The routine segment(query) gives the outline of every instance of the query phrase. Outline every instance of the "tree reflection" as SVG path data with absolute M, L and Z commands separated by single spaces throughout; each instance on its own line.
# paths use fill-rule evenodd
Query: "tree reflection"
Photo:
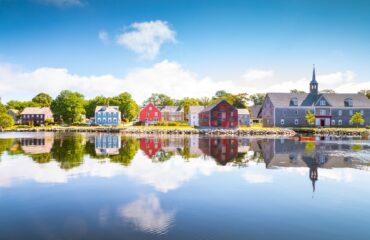
M 60 167 L 63 169 L 70 169 L 74 167 L 80 166 L 83 161 L 84 154 L 85 152 L 85 148 L 83 142 L 83 136 L 79 134 L 73 134 L 71 135 L 60 135 L 55 138 L 53 146 L 51 150 L 53 159 L 60 163 Z
M 14 141 L 14 139 L 0 139 L 0 158 L 5 151 L 9 151 Z M 0 160 L 1 162 L 1 157 Z
M 119 150 L 119 154 L 110 156 L 109 157 L 112 162 L 119 163 L 125 166 L 129 166 L 131 162 L 135 156 L 139 148 L 139 140 L 134 138 L 132 138 L 124 137 L 122 140 L 122 146 Z

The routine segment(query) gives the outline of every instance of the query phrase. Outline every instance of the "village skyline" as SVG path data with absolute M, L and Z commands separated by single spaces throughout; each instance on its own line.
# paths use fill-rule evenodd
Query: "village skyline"
M 82 93 L 88 99 L 101 95 L 111 97 L 127 91 L 140 104 L 153 93 L 162 93 L 174 98 L 213 96 L 216 91 L 223 90 L 235 94 L 242 92 L 250 94 L 272 92 L 286 92 L 292 89 L 307 91 L 307 83 L 311 76 L 312 64 L 316 64 L 318 78 L 322 89 L 332 89 L 339 93 L 349 92 L 354 93 L 364 89 L 370 89 L 369 57 L 370 46 L 368 42 L 370 16 L 366 10 L 369 3 L 365 1 L 287 1 L 267 1 L 265 5 L 257 1 L 235 1 L 233 5 L 221 0 L 211 4 L 194 1 L 180 2 L 156 1 L 111 1 L 107 4 L 92 0 L 2 0 L 0 4 L 0 94 L 4 104 L 10 100 L 28 100 L 40 92 L 48 93 L 54 98 L 64 89 Z

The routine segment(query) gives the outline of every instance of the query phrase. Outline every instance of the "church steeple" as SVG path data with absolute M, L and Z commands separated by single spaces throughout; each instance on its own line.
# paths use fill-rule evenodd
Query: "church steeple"
M 310 83 L 310 93 L 314 94 L 318 94 L 318 82 L 316 80 L 315 65 L 313 65 L 313 72 L 312 79 Z

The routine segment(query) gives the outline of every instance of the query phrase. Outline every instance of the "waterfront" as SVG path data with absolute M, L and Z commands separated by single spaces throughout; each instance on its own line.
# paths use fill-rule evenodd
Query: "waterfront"
M 2 215 L 0 222 L 0 239 L 226 239 L 366 239 L 370 237 L 368 229 L 370 210 L 370 140 L 358 138 L 313 138 L 302 141 L 292 138 L 267 138 L 187 136 L 165 136 L 151 135 L 132 137 L 119 134 L 61 133 L 1 133 L 0 138 L 0 211 Z

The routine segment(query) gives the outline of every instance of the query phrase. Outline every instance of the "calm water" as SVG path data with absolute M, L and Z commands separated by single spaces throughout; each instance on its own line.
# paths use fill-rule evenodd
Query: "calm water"
M 166 137 L 150 136 L 136 138 L 119 135 L 96 135 L 78 134 L 72 135 L 35 133 L 29 134 L 7 133 L 0 136 L 0 239 L 243 239 L 370 239 L 370 141 L 366 139 L 347 139 L 333 138 L 299 141 L 295 139 Z

